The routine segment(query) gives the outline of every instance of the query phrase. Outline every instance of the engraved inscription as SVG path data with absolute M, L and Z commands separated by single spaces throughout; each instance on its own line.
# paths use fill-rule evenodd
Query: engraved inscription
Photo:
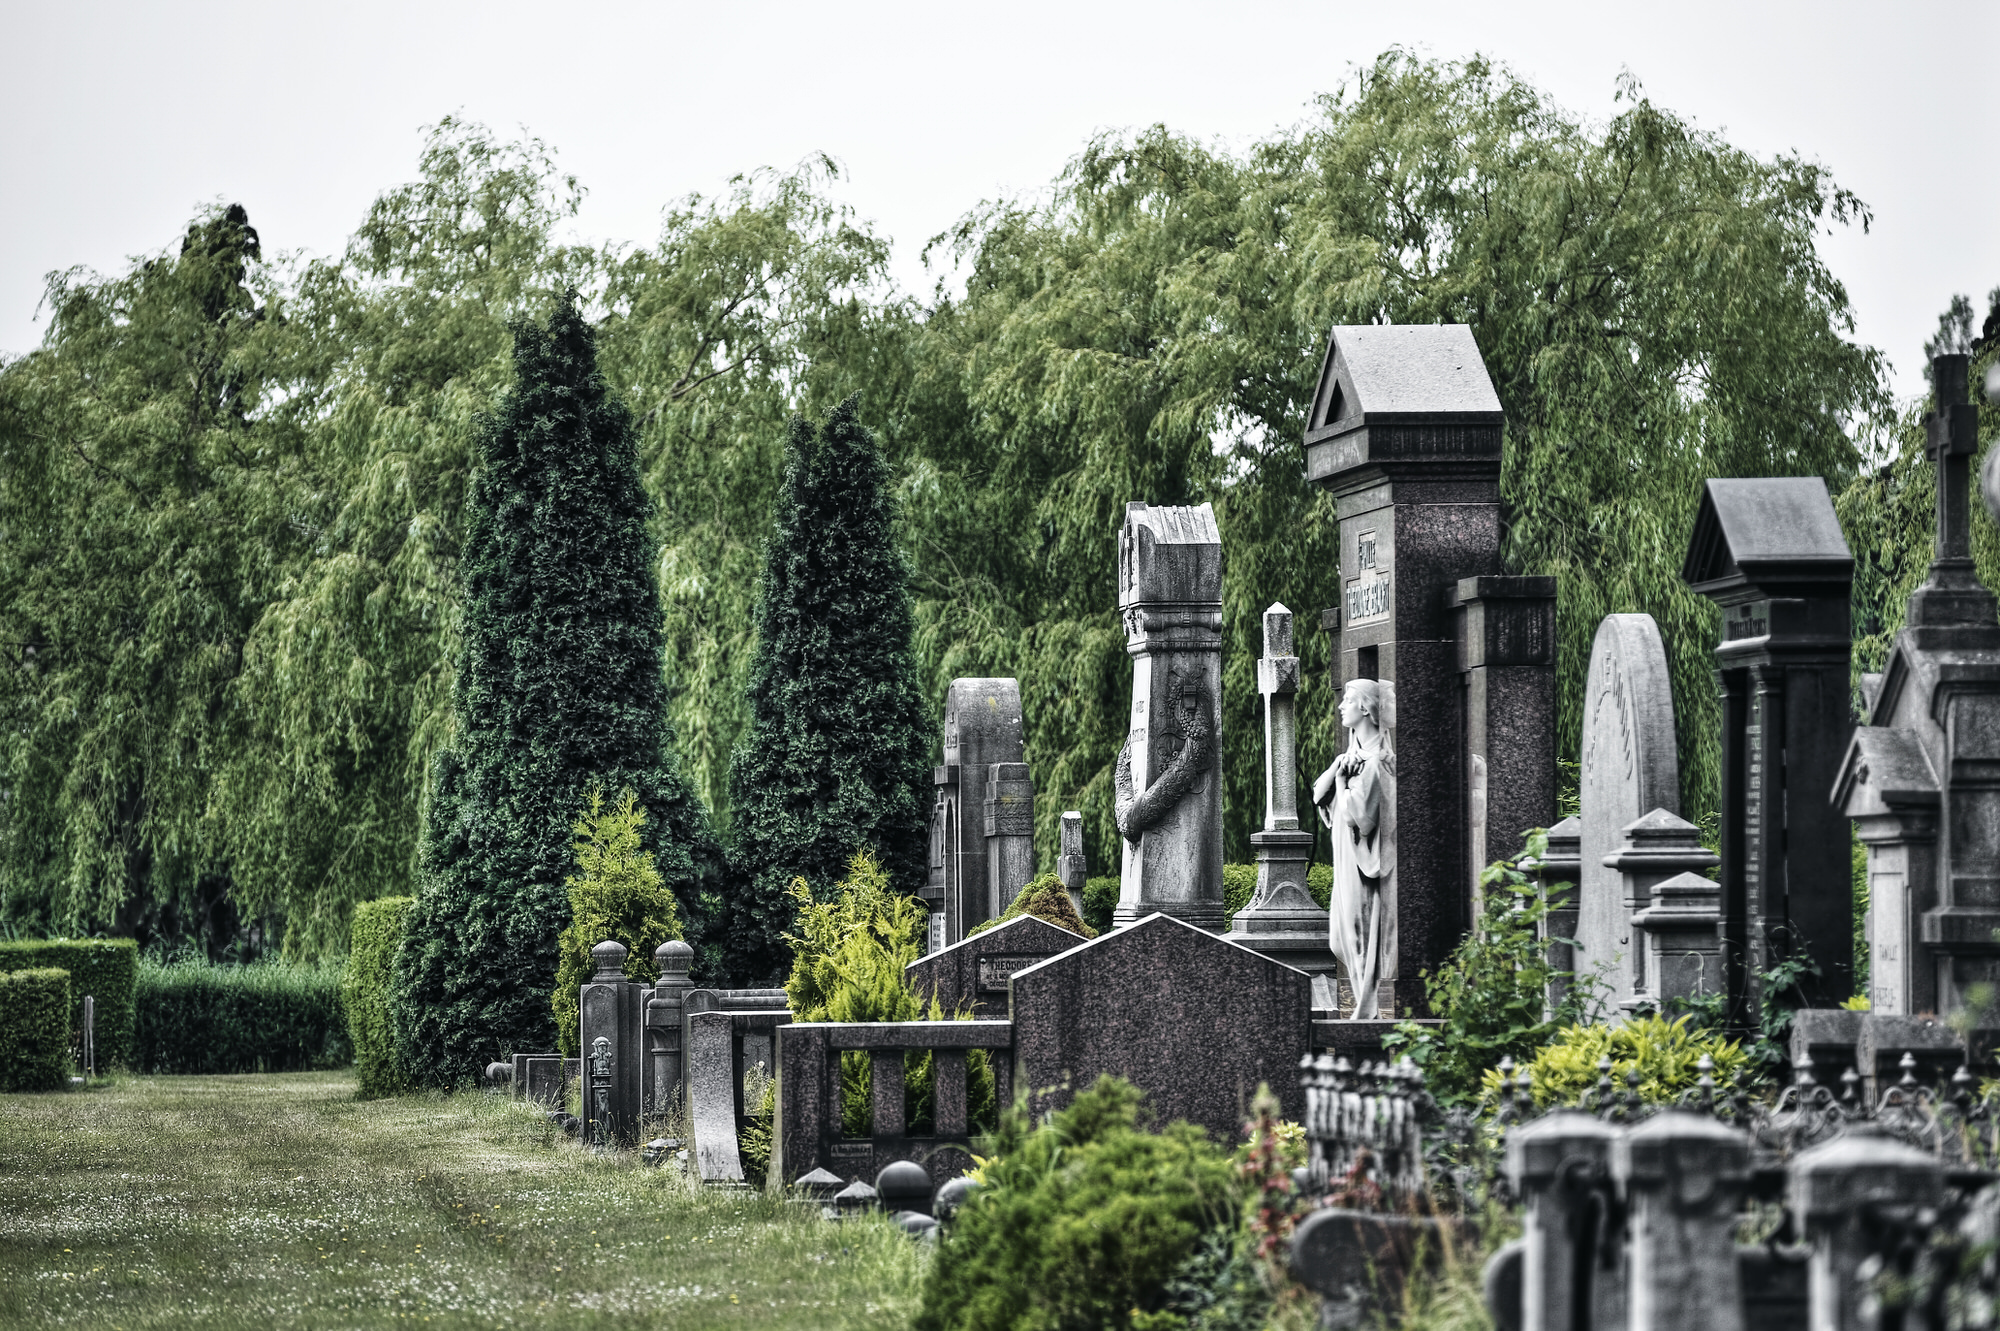
M 1369 570 L 1377 567 L 1377 533 L 1371 530 L 1359 533 L 1357 537 L 1357 568 L 1361 570 Z
M 1005 993 L 1010 977 L 1016 972 L 1047 958 L 1039 956 L 989 955 L 978 958 L 978 989 L 985 993 Z
M 1390 576 L 1387 570 L 1369 569 L 1359 577 L 1348 581 L 1345 588 L 1345 621 L 1348 627 L 1359 627 L 1388 620 L 1390 616 Z

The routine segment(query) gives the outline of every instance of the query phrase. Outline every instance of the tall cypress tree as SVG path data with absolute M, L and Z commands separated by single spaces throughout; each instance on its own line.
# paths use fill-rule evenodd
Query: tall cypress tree
M 480 430 L 463 555 L 464 619 L 454 698 L 456 736 L 437 761 L 421 852 L 419 888 L 397 959 L 395 1015 L 404 1057 L 421 1083 L 454 1085 L 504 1053 L 556 1047 L 548 996 L 559 962 L 558 936 L 571 917 L 563 881 L 574 869 L 571 829 L 589 787 L 632 788 L 648 812 L 646 841 L 685 915 L 700 920 L 699 888 L 720 864 L 706 818 L 673 764 L 662 673 L 664 638 L 649 519 L 630 415 L 598 375 L 593 335 L 570 292 L 544 328 L 525 322 L 514 327 L 516 384 Z
M 927 776 L 936 735 L 926 716 L 912 649 L 914 621 L 906 561 L 895 545 L 888 465 L 856 416 L 858 397 L 849 397 L 816 433 L 806 419 L 793 420 L 786 445 L 786 468 L 766 555 L 756 616 L 757 648 L 747 687 L 750 730 L 734 754 L 731 771 L 734 882 L 729 904 L 724 963 L 739 981 L 775 981 L 789 963 L 779 935 L 792 926 L 793 907 L 785 889 L 798 876 L 819 892 L 833 887 L 856 851 L 870 848 L 900 890 L 915 891 L 923 878 Z

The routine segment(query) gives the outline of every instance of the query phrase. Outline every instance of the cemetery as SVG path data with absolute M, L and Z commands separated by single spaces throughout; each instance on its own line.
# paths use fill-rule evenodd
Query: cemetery
M 696 504 L 664 497 L 651 431 L 678 399 L 645 391 L 615 319 L 566 278 L 507 327 L 506 371 L 469 423 L 448 598 L 416 614 L 387 565 L 333 596 L 357 615 L 450 615 L 449 659 L 407 732 L 321 699 L 273 723 L 301 751 L 339 730 L 332 772 L 277 796 L 214 753 L 204 808 L 294 800 L 282 847 L 233 842 L 228 869 L 294 885 L 221 924 L 198 864 L 148 864 L 180 894 L 91 927 L 49 876 L 0 940 L 0 1169 L 14 1217 L 0 1235 L 0 1323 L 601 1325 L 1622 1331 L 1991 1327 L 2000 1315 L 2000 606 L 1991 587 L 2000 521 L 2000 318 L 1929 357 L 1929 392 L 1896 455 L 1821 467 L 1795 449 L 1760 467 L 1649 459 L 1563 520 L 1549 516 L 1575 441 L 1550 442 L 1512 337 L 1470 319 L 1337 313 L 1285 353 L 1295 401 L 1259 484 L 1290 499 L 1259 511 L 1241 475 L 1194 484 L 1136 464 L 1081 501 L 1048 476 L 1024 527 L 1047 617 L 914 587 L 984 587 L 1005 540 L 978 515 L 908 536 L 927 473 L 858 387 L 815 385 L 768 421 L 759 537 L 720 574 L 660 532 Z M 133 291 L 182 271 L 219 328 L 250 322 L 256 238 L 240 208 L 208 218 Z M 297 605 L 269 602 L 242 659 L 277 678 L 326 648 L 384 697 L 410 686 Z M 369 797 L 410 812 L 404 841 L 325 812 L 381 777 L 393 748 L 423 763 Z M 344 899 L 298 887 L 349 856 L 402 867 Z M 1672 513 L 1625 549 L 1596 526 L 1625 501 Z M 690 627 L 729 596 L 740 610 L 725 653 Z M 37 764 L 10 758 L 4 802 L 30 798 Z M 406 384 L 367 407 L 393 425 L 420 389 Z M 0 364 L 0 391 L 41 372 L 34 358 Z

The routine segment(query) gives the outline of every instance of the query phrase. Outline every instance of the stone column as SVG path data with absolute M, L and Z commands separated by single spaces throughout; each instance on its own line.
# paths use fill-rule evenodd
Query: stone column
M 1541 926 L 1542 937 L 1547 941 L 1546 957 L 1552 969 L 1546 1010 L 1552 1015 L 1560 1009 L 1570 991 L 1575 964 L 1574 945 L 1578 923 L 1578 901 L 1581 872 L 1580 839 L 1582 826 L 1576 817 L 1569 817 L 1547 829 L 1545 853 L 1532 867 L 1547 908 Z
M 1123 845 L 1120 902 L 1113 919 L 1121 927 L 1159 911 L 1218 933 L 1227 923 L 1223 898 L 1220 767 L 1221 542 L 1211 507 L 1161 508 L 1129 503 L 1119 543 L 1119 603 L 1134 671 L 1129 737 L 1118 759 L 1117 814 Z
M 1073 810 L 1062 813 L 1060 821 L 1059 848 L 1056 872 L 1071 900 L 1072 906 L 1081 918 L 1088 875 L 1088 867 L 1083 839 L 1082 814 Z
M 1611 1180 L 1612 1155 L 1619 1130 L 1579 1110 L 1556 1110 L 1507 1134 L 1504 1166 L 1511 1186 L 1524 1205 L 1525 1251 L 1522 1272 L 1522 1331 L 1571 1331 L 1573 1327 L 1616 1328 L 1625 1327 L 1625 1272 L 1615 1215 L 1617 1202 Z M 1614 1245 L 1609 1253 L 1598 1251 L 1599 1242 Z
M 955 678 L 947 689 L 940 764 L 934 770 L 935 797 L 932 815 L 932 871 L 924 895 L 933 912 L 931 940 L 933 951 L 957 942 L 988 917 L 994 892 L 988 878 L 989 858 L 983 802 L 988 792 L 989 771 L 995 764 L 1023 762 L 1022 712 L 1018 684 L 1014 678 Z
M 1273 604 L 1263 615 L 1264 654 L 1258 663 L 1258 684 L 1265 703 L 1265 829 L 1251 836 L 1258 863 L 1257 889 L 1250 903 L 1235 916 L 1228 938 L 1304 971 L 1331 976 L 1336 966 L 1330 947 L 1328 912 L 1319 908 L 1305 885 L 1315 834 L 1299 828 L 1297 759 L 1296 694 L 1300 684 L 1299 660 L 1293 651 L 1293 614 L 1281 604 Z
M 1034 791 L 1027 764 L 1020 762 L 996 762 L 988 768 L 983 801 L 983 825 L 986 849 L 988 896 L 986 918 L 998 918 L 1034 875 Z
M 683 1092 L 682 1026 L 684 997 L 692 987 L 689 975 L 694 953 L 687 943 L 672 939 L 656 948 L 655 959 L 660 974 L 645 1008 L 647 1065 L 643 1101 L 645 1113 L 665 1114 Z
M 1645 940 L 1636 923 L 1653 904 L 1655 887 L 1676 875 L 1711 868 L 1719 863 L 1719 857 L 1701 845 L 1699 828 L 1664 809 L 1656 809 L 1621 828 L 1621 844 L 1601 861 L 1620 876 L 1623 909 L 1618 918 L 1626 925 L 1619 943 L 1620 962 L 1611 973 L 1614 989 L 1610 999 L 1614 1018 L 1657 1003 L 1656 977 L 1648 970 Z
M 628 949 L 609 939 L 592 948 L 594 975 L 579 989 L 580 1045 L 586 1064 L 598 1038 L 606 1039 L 613 1069 L 608 1111 L 600 1139 L 626 1146 L 637 1145 L 642 1092 L 641 996 L 643 987 L 627 980 L 623 972 Z M 585 1101 L 586 1114 L 594 1113 L 597 1107 Z
M 1869 1280 L 1862 1276 L 1863 1267 L 1894 1234 L 1884 1234 L 1884 1222 L 1940 1206 L 1945 1198 L 1941 1164 L 1924 1152 L 1875 1133 L 1868 1125 L 1853 1125 L 1844 1135 L 1800 1153 L 1789 1169 L 1787 1202 L 1812 1243 L 1809 1276 L 1809 1320 L 1814 1331 L 1860 1331 L 1877 1326 Z
M 1937 1011 L 1937 959 L 1919 935 L 1920 921 L 1937 907 L 1939 787 L 1914 730 L 1864 725 L 1857 729 L 1833 797 L 1836 805 L 1853 821 L 1867 852 L 1868 896 L 1866 935 L 1870 958 L 1870 1010 L 1879 1014 L 1902 1015 Z
M 1521 577 L 1487 576 L 1461 579 L 1452 590 L 1458 613 L 1459 668 L 1464 691 L 1464 768 L 1467 774 L 1466 861 L 1472 878 L 1468 889 L 1477 895 L 1479 877 L 1487 863 L 1519 854 L 1525 831 L 1552 823 L 1556 804 L 1555 638 L 1556 578 L 1545 576 Z
M 1626 1191 L 1629 1210 L 1629 1328 L 1633 1331 L 1742 1331 L 1744 1324 L 1742 1292 L 1734 1239 L 1738 1203 L 1750 1177 L 1750 1144 L 1748 1135 L 1701 1114 L 1669 1109 L 1624 1132 L 1615 1145 L 1613 1172 Z

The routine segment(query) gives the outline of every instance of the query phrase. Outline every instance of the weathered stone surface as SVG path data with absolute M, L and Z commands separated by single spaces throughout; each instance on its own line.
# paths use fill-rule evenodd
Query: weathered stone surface
M 663 1114 L 684 1098 L 682 1083 L 682 1063 L 684 999 L 692 987 L 690 976 L 694 955 L 691 945 L 672 939 L 655 949 L 655 962 L 659 974 L 650 996 L 643 1005 L 646 1060 L 642 1099 L 645 1114 Z
M 1403 1289 L 1420 1262 L 1427 1270 L 1439 1266 L 1442 1251 L 1438 1221 L 1429 1217 L 1396 1215 L 1329 1207 L 1313 1211 L 1298 1226 L 1291 1241 L 1290 1270 L 1295 1280 L 1322 1296 L 1322 1328 L 1359 1328 L 1380 1325 L 1380 1319 L 1403 1306 Z
M 1627 1260 L 1631 1325 L 1661 1331 L 1744 1331 L 1741 1291 L 1734 1241 L 1739 1201 L 1750 1179 L 1751 1145 L 1749 1134 L 1702 1114 L 1670 1108 L 1624 1131 L 1614 1145 L 1612 1173 L 1628 1200 L 1630 1235 Z
M 1121 926 L 1162 911 L 1218 933 L 1227 923 L 1223 904 L 1220 764 L 1221 542 L 1211 506 L 1168 508 L 1129 503 L 1119 541 L 1119 605 L 1134 666 L 1129 736 L 1118 758 L 1116 812 L 1123 843 L 1120 902 L 1113 919 Z
M 1630 917 L 1620 873 L 1605 860 L 1621 846 L 1626 826 L 1657 809 L 1673 815 L 1679 808 L 1677 744 L 1668 667 L 1657 625 L 1648 614 L 1609 615 L 1599 624 L 1587 673 L 1581 757 L 1580 871 L 1575 971 L 1580 975 L 1600 970 L 1612 987 L 1614 1007 L 1632 992 L 1636 968 Z
M 1937 1010 L 1936 963 L 1920 936 L 1921 920 L 1937 906 L 1938 838 L 1940 787 L 1917 729 L 1865 725 L 1856 728 L 1834 790 L 1834 803 L 1855 825 L 1867 852 L 1869 905 L 1866 914 L 1871 1010 L 1887 1015 Z
M 1577 934 L 1581 869 L 1581 821 L 1573 816 L 1564 819 L 1548 829 L 1544 854 L 1528 868 L 1533 872 L 1547 906 L 1540 932 L 1548 942 L 1546 956 L 1553 971 L 1549 986 L 1548 1011 L 1555 1014 L 1567 998 L 1575 971 L 1574 940 Z
M 1555 623 L 1557 587 L 1555 577 L 1488 577 L 1462 578 L 1451 591 L 1458 610 L 1459 670 L 1464 683 L 1464 761 L 1467 777 L 1466 862 L 1475 896 L 1481 871 L 1492 861 L 1518 855 L 1527 829 L 1548 827 L 1556 812 L 1556 738 Z
M 1876 1287 L 1865 1265 L 1881 1243 L 1878 1216 L 1916 1213 L 1942 1204 L 1945 1183 L 1939 1162 L 1927 1154 L 1886 1136 L 1848 1134 L 1803 1151 L 1789 1169 L 1786 1202 L 1813 1244 L 1809 1282 L 1814 1292 L 1813 1326 L 1851 1328 L 1875 1324 Z
M 740 1095 L 732 1034 L 733 1015 L 726 1012 L 700 1012 L 687 1017 L 688 1046 L 686 1052 L 689 1127 L 694 1140 L 698 1177 L 706 1184 L 742 1184 L 745 1180 L 737 1143 L 737 1104 Z
M 1853 563 L 1824 482 L 1818 477 L 1712 479 L 1706 483 L 1682 573 L 1693 589 L 1722 607 L 1721 638 L 1715 650 L 1723 698 L 1721 829 L 1723 922 L 1732 1017 L 1741 1026 L 1753 1026 L 1762 1004 L 1762 975 L 1785 958 L 1800 956 L 1814 963 L 1799 986 L 1812 1006 L 1831 1006 L 1849 997 L 1853 986 L 1849 838 L 1843 814 L 1828 802 L 1852 723 L 1850 696 L 1850 591 Z
M 1008 1016 L 1009 979 L 1015 972 L 1084 943 L 1085 938 L 1034 916 L 1020 916 L 909 963 L 904 975 L 914 991 L 927 1001 L 934 996 L 948 1016 L 969 1008 L 977 1018 L 1004 1019 Z
M 1022 713 L 1018 682 L 1011 678 L 962 678 L 953 680 L 946 693 L 941 762 L 933 774 L 936 789 L 931 818 L 929 880 L 922 894 L 933 913 L 930 946 L 937 949 L 963 938 L 969 930 L 998 912 L 990 905 L 996 894 L 1009 886 L 991 881 L 985 810 L 990 770 L 995 765 L 1023 763 Z M 1013 898 L 1011 890 L 1001 901 L 1002 909 Z
M 1157 914 L 1015 973 L 1011 984 L 1016 1084 L 1027 1088 L 1037 1112 L 1058 1107 L 1105 1072 L 1124 1077 L 1147 1093 L 1151 1112 L 1162 1122 L 1181 1118 L 1206 1128 L 1218 1141 L 1233 1141 L 1259 1082 L 1269 1083 L 1279 1095 L 1287 1117 L 1297 1121 L 1304 1107 L 1295 1067 L 1307 1051 L 1310 1025 L 1310 979 L 1303 973 L 1165 914 Z
M 600 1128 L 605 1140 L 627 1147 L 638 1145 L 647 1057 L 642 1028 L 643 1005 L 649 996 L 648 987 L 628 982 L 623 971 L 628 949 L 609 939 L 592 948 L 594 972 L 579 992 L 580 1047 L 587 1057 L 600 1036 L 609 1042 L 613 1080 L 607 1113 Z M 588 1123 L 597 1119 L 597 1107 L 586 1094 L 583 1114 Z
M 1062 813 L 1059 824 L 1059 850 L 1056 872 L 1071 900 L 1072 906 L 1080 917 L 1083 909 L 1083 897 L 1088 877 L 1088 865 L 1083 836 L 1082 817 L 1080 811 L 1071 810 Z
M 1723 992 L 1717 932 L 1716 883 L 1698 876 L 1715 867 L 1719 857 L 1701 845 L 1699 828 L 1665 809 L 1654 809 L 1620 829 L 1619 845 L 1602 862 L 1619 876 L 1617 920 L 1627 925 L 1620 965 L 1611 973 L 1610 1016 L 1644 1009 L 1664 1010 L 1669 996 L 1661 991 L 1661 964 L 1671 962 L 1670 987 L 1693 983 L 1702 994 Z M 1669 902 L 1658 897 L 1669 881 L 1675 884 Z M 1659 937 L 1648 939 L 1647 929 L 1657 929 Z
M 1034 790 L 1027 763 L 997 762 L 989 766 L 983 798 L 983 823 L 988 859 L 987 880 L 989 893 L 985 918 L 996 918 L 1006 910 L 1019 892 L 1034 876 Z

